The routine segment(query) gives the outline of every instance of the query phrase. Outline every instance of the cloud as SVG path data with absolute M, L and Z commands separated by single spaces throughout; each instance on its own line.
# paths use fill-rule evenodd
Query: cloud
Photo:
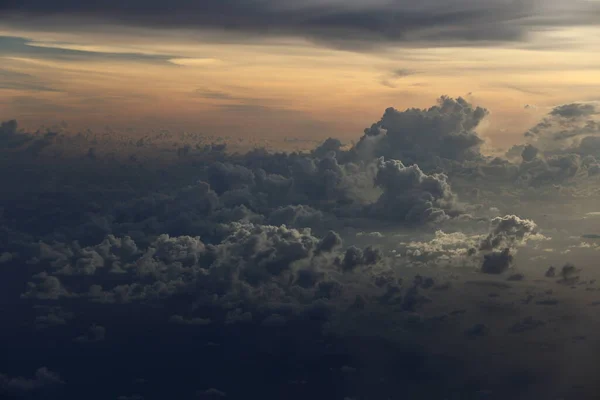
M 137 394 L 132 394 L 134 395 L 122 395 L 117 397 L 117 400 L 142 400 L 145 398 L 141 395 Z
M 484 142 L 474 131 L 488 114 L 486 109 L 479 107 L 474 107 L 463 98 L 453 99 L 444 95 L 438 101 L 438 105 L 425 109 L 409 109 L 402 111 L 391 108 L 387 108 L 381 120 L 365 130 L 365 134 L 351 151 L 356 157 L 363 158 L 382 157 L 399 160 L 408 165 L 416 163 L 427 170 L 440 164 L 440 159 L 447 159 L 461 162 L 479 157 L 479 146 Z
M 230 94 L 226 92 L 216 90 L 204 89 L 196 89 L 194 92 L 194 96 L 208 99 L 217 100 L 236 100 L 245 99 Z
M 167 61 L 176 65 L 195 67 L 211 65 L 214 65 L 222 63 L 222 61 L 218 59 L 210 58 L 172 58 Z
M 393 71 L 393 76 L 396 77 L 400 78 L 402 77 L 406 77 L 414 74 L 417 73 L 416 71 L 407 69 L 398 69 Z
M 419 72 L 413 70 L 407 69 L 396 69 L 389 74 L 389 76 L 382 79 L 381 84 L 386 87 L 395 88 L 397 87 L 396 80 L 407 77 L 415 74 Z
M 435 221 L 441 221 L 457 214 L 455 196 L 452 192 L 446 176 L 442 174 L 425 175 L 416 164 L 409 167 L 404 166 L 401 161 L 393 160 L 384 161 L 381 157 L 378 166 L 378 170 L 375 180 L 375 185 L 383 189 L 383 193 L 370 209 L 371 213 L 376 217 L 396 220 L 409 223 Z
M 497 251 L 484 255 L 483 263 L 481 269 L 482 272 L 488 274 L 501 274 L 507 270 L 511 266 L 513 261 L 513 257 L 510 253 L 510 249 L 508 248 L 501 251 Z
M 600 235 L 598 234 L 585 234 L 581 236 L 583 237 L 581 238 L 592 239 L 600 239 Z
M 480 235 L 468 235 L 462 232 L 445 233 L 439 229 L 430 240 L 425 240 L 421 241 L 413 240 L 404 244 L 405 250 L 405 255 L 410 258 L 412 262 L 421 262 L 436 265 L 436 266 L 449 264 L 459 266 L 468 263 L 468 259 L 474 254 L 474 249 L 477 245 Z
M 534 160 L 538 154 L 539 150 L 534 146 L 533 147 L 530 143 L 524 147 L 524 148 L 521 155 L 524 162 L 530 162 Z
M 105 340 L 106 328 L 102 326 L 93 324 L 89 329 L 86 335 L 82 335 L 75 338 L 74 340 L 79 343 L 92 343 L 99 342 Z
M 524 134 L 527 141 L 544 151 L 549 152 L 569 152 L 578 153 L 582 155 L 597 155 L 597 146 L 594 146 L 594 141 L 600 134 L 600 121 L 597 116 L 598 115 L 596 104 L 588 103 L 571 103 L 554 107 L 543 120 Z
M 537 226 L 532 220 L 522 219 L 514 215 L 506 215 L 501 217 L 495 217 L 490 220 L 487 234 L 467 234 L 460 232 L 446 233 L 440 230 L 436 231 L 434 237 L 428 240 L 419 241 L 415 240 L 402 244 L 407 258 L 418 265 L 463 267 L 468 266 L 476 266 L 480 268 L 481 272 L 489 274 L 501 274 L 510 268 L 517 250 L 531 240 L 547 240 L 548 238 L 540 234 Z M 522 275 L 516 274 L 511 276 L 508 280 L 522 280 Z
M 517 334 L 536 329 L 545 325 L 546 325 L 544 321 L 534 319 L 531 315 L 516 323 L 508 330 L 512 333 L 516 333 Z
M 53 306 L 48 307 L 44 306 L 40 309 L 47 310 L 47 314 L 36 316 L 35 321 L 35 325 L 36 329 L 46 329 L 52 327 L 66 325 L 68 321 L 72 320 L 74 317 L 74 313 L 63 310 L 61 307 Z
M 3 89 L 23 91 L 44 92 L 60 92 L 60 89 L 53 88 L 34 76 L 20 72 L 6 69 L 0 69 L 0 90 Z
M 5 253 L 0 254 L 0 264 L 8 263 L 9 262 L 14 258 L 13 254 L 12 254 L 8 252 L 3 252 Z
M 173 316 L 169 318 L 169 322 L 174 323 L 172 324 L 189 325 L 195 325 L 202 326 L 211 324 L 212 321 L 210 319 L 202 318 L 195 317 L 187 319 L 180 315 L 173 315 Z
M 333 138 L 306 152 L 269 152 L 263 149 L 240 154 L 209 142 L 217 139 L 188 135 L 180 142 L 174 133 L 156 132 L 142 142 L 116 136 L 27 133 L 11 120 L 0 125 L 1 158 L 7 190 L 0 200 L 0 239 L 11 263 L 0 268 L 0 282 L 10 282 L 0 299 L 10 305 L 6 318 L 7 334 L 35 328 L 35 345 L 49 349 L 57 340 L 66 345 L 59 351 L 84 351 L 89 355 L 122 354 L 137 377 L 140 371 L 148 371 L 148 382 L 176 380 L 184 397 L 199 388 L 222 387 L 222 355 L 249 355 L 240 370 L 254 389 L 264 387 L 262 381 L 246 375 L 265 363 L 312 389 L 313 359 L 325 360 L 315 374 L 353 364 L 359 368 L 353 373 L 359 389 L 365 372 L 387 378 L 377 386 L 384 398 L 402 389 L 408 396 L 440 398 L 450 393 L 469 398 L 482 387 L 493 386 L 500 398 L 540 397 L 537 388 L 514 387 L 511 366 L 528 364 L 536 378 L 546 366 L 559 370 L 563 363 L 531 345 L 523 354 L 521 337 L 502 333 L 524 334 L 560 347 L 565 322 L 551 316 L 573 314 L 586 323 L 577 327 L 596 326 L 580 310 L 578 288 L 580 268 L 556 270 L 550 279 L 520 281 L 541 267 L 536 256 L 547 253 L 536 245 L 551 233 L 553 249 L 567 248 L 584 232 L 594 232 L 591 217 L 596 203 L 594 177 L 585 173 L 598 159 L 575 152 L 552 152 L 532 144 L 514 149 L 511 160 L 488 157 L 479 151 L 482 141 L 476 131 L 487 112 L 460 99 L 443 98 L 430 109 L 391 110 L 355 147 Z M 189 380 L 178 363 L 167 362 L 172 354 L 199 361 L 203 372 Z M 514 184 L 519 174 L 543 175 L 550 171 L 548 186 L 521 187 Z M 561 190 L 591 188 L 580 203 L 573 198 L 564 202 L 553 185 L 564 177 Z M 67 376 L 83 367 L 64 356 L 60 370 Z M 428 397 L 417 382 L 433 378 L 439 391 Z M 500 346 L 507 349 L 499 365 L 485 361 Z M 484 371 L 481 376 L 457 371 L 456 366 L 474 366 Z M 47 146 L 33 159 L 28 148 L 38 140 Z M 130 392 L 109 382 L 106 397 Z M 227 389 L 227 397 L 239 397 L 248 387 Z M 14 355 L 31 346 L 30 336 L 25 336 Z M 540 380 L 554 394 L 563 394 L 555 384 Z M 106 158 L 107 150 L 116 148 L 122 157 Z M 236 365 L 227 364 L 228 376 L 237 376 Z M 219 353 L 205 345 L 208 340 L 219 343 Z M 90 148 L 98 149 L 94 161 L 85 156 Z M 571 124 L 573 118 L 553 116 L 553 120 Z M 208 91 L 203 95 L 227 98 L 227 94 Z M 325 388 L 337 393 L 337 384 L 328 381 Z M 85 385 L 88 374 L 72 374 Z M 328 357 L 332 344 L 340 357 Z M 520 272 L 505 273 L 515 263 Z M 139 156 L 135 163 L 127 159 L 131 153 Z M 498 384 L 488 386 L 490 375 Z M 537 324 L 542 319 L 552 330 Z
M 506 215 L 508 216 L 494 218 L 491 222 L 491 229 L 486 238 L 480 242 L 479 249 L 484 251 L 518 246 L 524 244 L 528 239 L 537 238 L 538 228 L 536 224 L 531 220 L 523 219 L 515 215 Z
M 210 388 L 203 391 L 198 391 L 197 393 L 197 397 L 203 399 L 215 399 L 224 398 L 226 397 L 226 393 L 215 388 Z
M 572 103 L 555 107 L 549 114 L 553 116 L 558 116 L 564 118 L 578 118 L 585 117 L 593 115 L 597 113 L 595 105 L 591 104 Z
M 70 297 L 71 295 L 63 286 L 60 280 L 56 276 L 51 276 L 44 272 L 43 272 L 33 277 L 37 280 L 29 283 L 27 291 L 21 296 L 24 298 L 33 298 L 45 300 L 55 300 L 64 297 Z
M 17 111 L 23 116 L 57 114 L 65 113 L 76 110 L 76 107 L 58 103 L 49 99 L 28 95 L 9 96 L 7 103 L 10 104 L 11 108 Z
M 487 336 L 490 332 L 490 328 L 484 324 L 478 323 L 480 324 L 476 324 L 464 332 L 467 337 L 471 339 L 475 339 L 475 338 Z
M 64 384 L 59 375 L 45 367 L 40 367 L 35 373 L 34 378 L 16 377 L 10 377 L 0 373 L 0 390 L 7 392 L 26 393 L 38 390 L 59 384 Z
M 180 0 L 167 4 L 158 0 L 147 1 L 135 0 L 124 6 L 116 1 L 105 2 L 102 6 L 90 4 L 83 5 L 70 0 L 63 0 L 50 5 L 40 0 L 29 0 L 25 2 L 3 2 L 0 11 L 13 18 L 5 21 L 16 23 L 50 20 L 53 16 L 65 25 L 89 24 L 93 22 L 120 24 L 156 28 L 185 28 L 227 32 L 238 38 L 251 37 L 297 36 L 335 47 L 357 50 L 364 50 L 383 45 L 423 43 L 440 46 L 447 45 L 522 41 L 532 29 L 593 25 L 597 25 L 598 5 L 592 2 L 576 2 L 561 6 L 530 1 L 510 2 L 496 0 L 483 4 L 469 0 L 453 0 L 442 8 L 438 1 L 421 2 L 417 6 L 407 1 L 342 3 L 337 1 L 319 1 L 299 5 L 288 1 L 268 1 L 248 3 L 240 0 L 225 2 L 212 0 L 196 3 Z M 60 18 L 55 15 L 56 10 L 61 10 Z
M 157 300 L 195 290 L 197 298 L 215 302 L 221 295 L 225 303 L 238 295 L 248 300 L 272 285 L 278 289 L 271 294 L 277 297 L 277 290 L 282 295 L 292 296 L 295 288 L 312 291 L 319 296 L 331 297 L 337 288 L 327 276 L 338 271 L 340 264 L 353 269 L 358 265 L 373 266 L 383 258 L 375 248 L 356 249 L 361 255 L 349 265 L 348 251 L 342 262 L 340 251 L 342 244 L 341 237 L 332 231 L 321 239 L 311 235 L 310 229 L 300 230 L 244 223 L 231 223 L 230 234 L 216 245 L 205 245 L 198 237 L 160 235 L 145 249 L 141 249 L 129 238 L 108 237 L 98 245 L 82 248 L 77 245 L 55 244 L 51 246 L 41 243 L 37 262 L 50 266 L 53 275 L 42 273 L 31 283 L 23 297 L 37 299 L 61 299 L 75 296 L 107 304 Z M 87 292 L 74 287 L 66 289 L 56 275 L 83 276 L 92 284 Z M 189 325 L 207 325 L 211 320 L 197 317 L 187 318 L 175 314 L 169 320 L 174 323 Z M 78 341 L 97 341 L 104 337 L 104 328 L 93 325 L 89 336 L 82 336 Z M 228 312 L 226 319 L 231 322 L 248 319 L 247 310 Z
M 141 53 L 127 53 L 117 52 L 113 53 L 101 51 L 97 51 L 73 49 L 66 45 L 62 47 L 58 44 L 54 44 L 50 46 L 42 42 L 36 42 L 27 38 L 10 36 L 0 36 L 0 51 L 7 57 L 28 57 L 55 60 L 70 61 L 104 61 L 108 60 L 138 62 L 151 62 L 166 63 L 173 57 L 168 55 L 153 55 Z

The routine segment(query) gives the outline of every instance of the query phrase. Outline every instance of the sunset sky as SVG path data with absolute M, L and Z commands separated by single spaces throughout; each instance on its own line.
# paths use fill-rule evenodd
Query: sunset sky
M 482 399 L 491 400 L 598 400 L 600 391 L 600 268 L 600 0 L 0 0 L 0 400 L 168 400 L 398 400 Z
M 316 0 L 299 3 L 288 0 L 170 1 L 110 1 L 91 3 L 75 1 L 9 0 L 0 4 L 0 119 L 17 119 L 22 127 L 36 128 L 66 121 L 71 129 L 104 128 L 167 129 L 236 136 L 321 138 L 334 136 L 349 140 L 357 138 L 367 126 L 379 119 L 386 108 L 430 107 L 440 95 L 461 96 L 492 111 L 480 134 L 502 148 L 520 141 L 523 132 L 554 106 L 569 102 L 592 102 L 600 99 L 600 1 L 523 0 L 519 1 L 428 0 L 417 3 L 405 0 L 350 1 Z

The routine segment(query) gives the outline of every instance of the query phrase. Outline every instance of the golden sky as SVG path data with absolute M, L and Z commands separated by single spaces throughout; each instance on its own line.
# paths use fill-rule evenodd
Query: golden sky
M 219 41 L 210 35 L 183 29 L 160 30 L 143 28 L 103 27 L 88 32 L 63 30 L 59 28 L 23 29 L 0 22 L 0 120 L 17 118 L 22 126 L 31 128 L 67 121 L 72 129 L 133 128 L 139 131 L 154 129 L 182 130 L 220 135 L 263 137 L 297 137 L 317 139 L 333 136 L 348 140 L 357 139 L 365 128 L 380 118 L 386 108 L 429 107 L 440 95 L 461 96 L 492 111 L 481 133 L 495 145 L 503 147 L 520 141 L 522 133 L 556 105 L 571 102 L 600 100 L 600 27 L 570 27 L 530 34 L 526 41 L 502 45 L 405 46 L 399 45 L 367 51 L 340 50 L 304 39 L 285 37 Z

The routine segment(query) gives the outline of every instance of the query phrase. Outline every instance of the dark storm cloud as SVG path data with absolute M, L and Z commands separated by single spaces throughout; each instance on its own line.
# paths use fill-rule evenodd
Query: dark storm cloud
M 416 4 L 408 1 L 378 2 L 354 2 L 347 4 L 331 1 L 314 1 L 302 6 L 291 2 L 232 0 L 225 1 L 213 0 L 198 2 L 179 0 L 168 2 L 160 0 L 145 1 L 137 0 L 126 2 L 111 0 L 99 3 L 64 0 L 50 3 L 40 0 L 11 0 L 2 2 L 0 9 L 9 16 L 8 22 L 18 23 L 35 16 L 54 17 L 75 17 L 81 21 L 70 21 L 70 25 L 96 20 L 158 28 L 192 28 L 230 32 L 240 36 L 255 35 L 268 36 L 287 35 L 304 37 L 331 46 L 355 49 L 366 49 L 381 45 L 400 42 L 423 41 L 439 44 L 458 42 L 471 43 L 495 41 L 514 41 L 524 39 L 526 33 L 533 27 L 558 27 L 576 25 L 596 25 L 598 20 L 599 7 L 594 3 L 580 1 L 572 3 L 567 7 L 545 6 L 529 0 L 517 2 L 496 0 L 485 4 L 468 0 L 456 0 L 449 2 L 427 1 Z

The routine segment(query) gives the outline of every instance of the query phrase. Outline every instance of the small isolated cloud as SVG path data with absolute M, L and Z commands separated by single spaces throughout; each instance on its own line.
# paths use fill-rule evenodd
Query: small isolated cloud
M 130 395 L 121 395 L 117 397 L 117 400 L 144 400 L 144 396 L 143 396 L 139 394 L 134 394 Z
M 35 372 L 35 376 L 32 378 L 18 377 L 11 377 L 0 373 L 0 391 L 22 394 L 40 390 L 50 386 L 61 384 L 64 384 L 64 382 L 57 373 L 50 370 L 46 367 L 41 367 Z
M 13 260 L 14 255 L 8 252 L 4 252 L 0 254 L 0 264 L 2 264 L 10 262 L 10 261 Z
M 226 393 L 222 391 L 215 388 L 210 388 L 205 390 L 197 392 L 197 398 L 209 400 L 210 399 L 223 399 L 227 397 Z
M 501 274 L 510 268 L 513 261 L 513 257 L 510 253 L 510 249 L 506 248 L 505 250 L 493 252 L 489 254 L 484 254 L 484 259 L 481 270 L 483 273 L 490 274 Z
M 173 316 L 169 318 L 169 322 L 174 324 L 183 325 L 199 325 L 199 326 L 211 324 L 211 320 L 207 318 L 197 318 L 199 317 L 187 318 L 187 319 L 180 315 L 173 315 Z
M 470 339 L 474 339 L 487 336 L 490 332 L 490 328 L 484 324 L 478 323 L 473 326 L 465 331 L 464 333 L 466 337 Z
M 392 88 L 396 88 L 398 84 L 398 80 L 418 73 L 417 71 L 408 69 L 396 69 L 389 74 L 381 80 L 381 85 Z
M 195 67 L 200 67 L 207 66 L 218 65 L 223 63 L 223 61 L 218 59 L 212 58 L 172 58 L 167 61 L 173 64 L 182 66 Z
M 87 334 L 79 336 L 73 340 L 79 343 L 92 343 L 99 342 L 105 340 L 106 332 L 106 328 L 102 326 L 98 325 L 91 325 L 87 333 Z

